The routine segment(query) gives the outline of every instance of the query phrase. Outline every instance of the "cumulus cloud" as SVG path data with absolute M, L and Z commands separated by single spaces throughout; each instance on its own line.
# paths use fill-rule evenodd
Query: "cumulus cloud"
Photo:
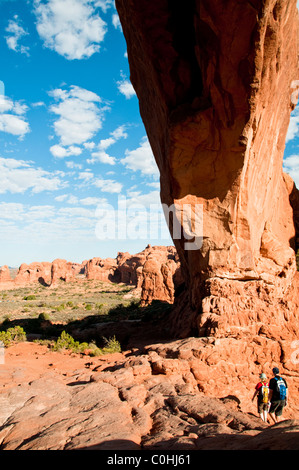
M 286 139 L 286 142 L 292 141 L 294 139 L 299 136 L 299 108 L 297 107 L 293 112 L 291 115 L 290 122 Z
M 54 129 L 56 134 L 60 139 L 60 143 L 63 147 L 83 144 L 89 140 L 101 129 L 104 116 L 104 111 L 108 108 L 100 106 L 101 102 L 101 98 L 94 93 L 77 86 L 71 86 L 69 90 L 56 89 L 49 94 L 55 99 L 56 103 L 50 107 L 50 111 L 58 116 L 54 124 Z M 54 152 L 58 150 L 58 153 L 63 154 L 62 150 L 55 147 Z M 65 155 L 70 154 L 70 150 L 68 150 Z
M 97 12 L 97 7 L 101 7 L 104 11 L 110 6 L 110 2 L 104 1 L 76 0 L 47 0 L 45 3 L 40 0 L 34 0 L 34 10 L 37 20 L 37 30 L 46 47 L 56 52 L 69 60 L 89 58 L 100 50 L 100 45 L 103 41 L 107 30 L 107 26 Z
M 298 189 L 299 187 L 299 155 L 292 155 L 285 158 L 283 163 L 283 167 L 284 171 L 290 175 L 293 179 Z
M 109 147 L 116 143 L 119 140 L 123 138 L 126 139 L 128 136 L 126 129 L 124 125 L 117 127 L 113 132 L 110 133 L 110 137 L 101 140 L 97 146 L 97 149 L 91 153 L 91 158 L 87 160 L 88 163 L 92 163 L 99 162 L 111 165 L 115 165 L 116 161 L 115 157 L 109 155 L 106 151 Z
M 129 99 L 136 95 L 135 91 L 130 81 L 123 75 L 122 74 L 122 79 L 118 81 L 117 82 L 117 87 L 120 93 L 124 95 L 127 98 L 125 99 Z
M 59 158 L 63 158 L 71 156 L 77 156 L 81 154 L 82 153 L 82 149 L 79 147 L 75 146 L 71 146 L 68 148 L 63 147 L 57 144 L 55 145 L 53 145 L 50 149 L 50 151 L 54 157 Z
M 140 143 L 140 145 L 137 149 L 125 151 L 125 158 L 122 159 L 121 162 L 127 168 L 133 171 L 140 171 L 143 175 L 147 176 L 151 176 L 154 178 L 159 178 L 159 172 L 148 140 L 145 136 Z
M 112 15 L 112 23 L 116 30 L 117 29 L 119 30 L 122 31 L 122 28 L 121 23 L 119 17 L 120 16 L 116 13 Z
M 111 165 L 115 165 L 116 161 L 115 157 L 111 156 L 108 154 L 103 150 L 100 150 L 92 153 L 92 158 L 87 160 L 88 163 L 93 163 L 97 162 L 97 161 L 102 163 Z
M 14 101 L 9 98 L 4 96 L 0 94 L 0 131 L 12 134 L 18 136 L 22 139 L 30 130 L 29 125 L 24 115 L 29 108 L 24 104 L 19 101 Z
M 94 175 L 91 171 L 87 170 L 84 171 L 79 173 L 78 177 L 81 181 L 82 180 L 86 182 L 89 181 L 93 179 Z
M 23 54 L 29 55 L 29 47 L 20 44 L 20 39 L 29 34 L 27 33 L 21 25 L 18 15 L 15 15 L 13 20 L 10 20 L 6 29 L 4 30 L 9 34 L 5 37 L 7 44 L 8 48 L 15 51 L 15 52 L 19 52 Z
M 28 190 L 30 190 L 34 193 L 39 193 L 43 191 L 54 191 L 59 189 L 65 185 L 61 179 L 61 172 L 57 173 L 51 173 L 39 168 L 34 168 L 31 162 L 21 161 L 14 159 L 10 159 L 0 158 L 0 193 L 3 194 L 8 192 L 13 193 L 23 193 Z
M 115 193 L 120 193 L 122 189 L 122 184 L 113 180 L 107 179 L 107 180 L 99 178 L 93 181 L 93 183 L 96 187 L 100 188 L 102 192 Z

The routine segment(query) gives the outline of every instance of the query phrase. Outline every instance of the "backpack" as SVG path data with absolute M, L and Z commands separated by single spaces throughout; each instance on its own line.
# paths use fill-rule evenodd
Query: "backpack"
M 286 385 L 284 380 L 280 377 L 275 377 L 276 383 L 276 391 L 277 395 L 279 398 L 279 400 L 284 400 L 286 397 Z
M 266 382 L 262 382 L 262 384 L 260 388 L 260 396 L 262 403 L 268 403 L 269 389 L 269 384 Z

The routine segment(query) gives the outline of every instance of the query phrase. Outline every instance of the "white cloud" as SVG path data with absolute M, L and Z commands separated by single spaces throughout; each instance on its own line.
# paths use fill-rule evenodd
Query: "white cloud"
M 122 184 L 113 180 L 108 179 L 106 180 L 99 178 L 100 179 L 96 179 L 93 183 L 96 187 L 100 188 L 102 192 L 115 193 L 120 193 L 122 189 Z
M 24 193 L 25 191 L 30 190 L 34 193 L 39 193 L 43 191 L 54 191 L 59 189 L 65 185 L 60 178 L 62 172 L 56 173 L 51 173 L 39 168 L 34 168 L 31 162 L 20 161 L 13 159 L 0 158 L 0 193 L 3 194 L 7 192 L 14 193 Z
M 116 161 L 115 157 L 113 157 L 107 154 L 105 151 L 101 150 L 100 151 L 94 152 L 91 154 L 92 158 L 91 159 L 87 159 L 87 163 L 94 163 L 97 161 L 101 162 L 102 163 L 111 165 L 115 165 Z
M 68 215 L 66 216 L 74 217 L 78 217 L 95 218 L 95 215 L 94 210 L 79 207 L 75 207 L 69 208 L 71 207 L 67 207 L 59 209 L 59 214 Z
M 96 7 L 100 7 L 104 12 L 105 14 L 107 11 L 110 7 L 114 7 L 115 0 L 95 0 L 94 3 Z
M 17 116 L 9 114 L 1 114 L 0 117 L 0 131 L 2 131 L 14 135 L 22 137 L 27 133 L 29 132 L 29 126 L 27 122 L 23 119 Z
M 61 146 L 79 145 L 84 143 L 91 139 L 102 126 L 103 113 L 107 108 L 98 106 L 101 102 L 101 98 L 94 93 L 76 86 L 71 86 L 69 91 L 57 89 L 49 94 L 57 101 L 57 104 L 52 105 L 50 110 L 59 117 L 54 123 L 54 128 L 56 135 L 60 138 Z
M 9 98 L 5 97 L 4 95 L 0 95 L 0 131 L 12 134 L 18 136 L 22 138 L 30 131 L 30 127 L 24 115 L 29 108 L 24 104 L 19 101 L 14 101 Z
M 8 25 L 6 29 L 5 30 L 8 34 L 8 36 L 5 36 L 6 41 L 9 48 L 10 49 L 24 54 L 29 55 L 29 47 L 25 46 L 19 44 L 20 39 L 28 34 L 21 25 L 19 19 L 17 15 L 15 15 L 13 20 L 10 20 Z
M 116 13 L 112 15 L 112 23 L 115 28 L 116 29 L 120 29 L 118 30 L 122 31 L 122 28 L 121 23 L 119 17 L 120 16 Z
M 93 142 L 86 142 L 83 144 L 86 149 L 91 150 L 95 147 L 95 143 Z
M 94 175 L 91 171 L 85 170 L 87 171 L 80 172 L 78 176 L 78 178 L 85 181 L 86 182 L 92 179 L 93 179 Z
M 56 52 L 69 60 L 89 58 L 100 50 L 100 45 L 104 39 L 107 29 L 106 23 L 101 18 L 97 12 L 95 7 L 100 7 L 105 11 L 109 6 L 110 2 L 100 1 L 94 2 L 87 0 L 47 0 L 45 3 L 40 0 L 34 0 L 34 10 L 37 20 L 37 30 L 39 35 L 44 42 L 45 46 Z
M 100 204 L 106 204 L 107 202 L 108 201 L 104 198 L 91 197 L 87 197 L 87 198 L 80 199 L 80 203 L 85 206 L 96 206 Z
M 15 221 L 17 220 L 21 220 L 23 216 L 24 212 L 24 209 L 23 204 L 19 203 L 10 203 L 0 202 L 0 219 L 10 219 Z
M 123 125 L 121 125 L 112 132 L 111 133 L 112 137 L 116 140 L 120 140 L 118 139 L 123 138 L 125 139 L 129 136 L 128 135 L 126 131 L 126 127 Z
M 148 139 L 145 136 L 140 143 L 140 145 L 137 149 L 133 150 L 126 150 L 125 153 L 126 157 L 121 160 L 121 163 L 131 170 L 136 171 L 140 171 L 143 175 L 147 176 L 151 176 L 154 178 L 159 178 L 159 173 L 158 168 L 153 155 Z
M 298 189 L 299 187 L 299 155 L 292 155 L 290 156 L 285 158 L 283 163 L 283 167 L 284 171 L 290 175 L 293 179 Z
M 82 153 L 82 149 L 79 147 L 75 146 L 71 146 L 68 148 L 63 147 L 57 144 L 55 145 L 53 145 L 50 149 L 50 151 L 54 157 L 58 158 L 62 158 L 72 156 L 77 156 L 81 154 Z
M 288 142 L 294 139 L 299 136 L 299 107 L 297 107 L 293 112 L 291 115 L 290 122 L 286 139 L 286 142 Z
M 67 194 L 63 194 L 63 195 L 58 196 L 54 198 L 57 202 L 61 202 L 65 201 L 68 197 L 68 196 Z
M 82 169 L 83 165 L 78 163 L 76 163 L 72 161 L 66 161 L 65 163 L 68 168 L 73 169 Z
M 127 98 L 125 99 L 129 99 L 136 95 L 135 91 L 130 81 L 127 79 L 123 77 L 122 80 L 118 81 L 117 83 L 117 87 L 120 93 L 124 95 Z
M 92 163 L 99 162 L 106 164 L 115 165 L 116 161 L 116 158 L 111 156 L 107 154 L 105 150 L 122 138 L 127 139 L 128 135 L 125 131 L 125 126 L 123 125 L 117 128 L 109 134 L 112 136 L 101 140 L 97 146 L 97 150 L 91 153 L 92 158 L 87 160 L 88 163 Z
M 127 202 L 128 206 L 133 205 L 141 205 L 145 208 L 152 206 L 150 205 L 154 205 L 160 208 L 161 204 L 160 196 L 160 192 L 158 191 L 152 191 L 149 193 L 145 194 L 141 194 L 140 191 L 131 191 L 133 192 L 128 192 L 128 198 Z

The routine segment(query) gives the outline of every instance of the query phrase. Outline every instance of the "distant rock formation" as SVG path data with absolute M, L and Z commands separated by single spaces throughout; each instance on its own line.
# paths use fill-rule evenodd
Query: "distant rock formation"
M 211 335 L 242 334 L 252 331 L 259 322 L 286 335 L 294 335 L 298 327 L 299 301 L 294 245 L 298 213 L 291 203 L 299 199 L 297 189 L 287 184 L 282 168 L 285 140 L 290 120 L 290 114 L 296 103 L 296 82 L 299 78 L 298 59 L 298 13 L 295 0 L 239 0 L 194 0 L 182 3 L 165 0 L 115 0 L 127 44 L 132 83 L 139 99 L 140 111 L 161 176 L 161 201 L 167 207 L 176 206 L 176 212 L 170 216 L 169 225 L 180 260 L 185 287 L 177 301 L 172 320 L 174 334 L 182 336 L 193 334 Z M 174 228 L 177 221 L 183 228 L 181 237 L 174 237 Z M 203 207 L 203 224 L 195 216 L 198 206 Z M 197 235 L 190 250 L 189 232 Z M 183 210 L 187 204 L 192 209 L 189 215 Z
M 9 267 L 6 265 L 5 265 L 0 268 L 0 283 L 4 283 L 11 282 L 12 280 L 10 273 Z
M 92 258 L 86 262 L 85 269 L 85 274 L 87 279 L 90 280 L 111 281 L 114 280 L 115 275 L 115 271 L 117 268 L 117 262 L 115 259 L 111 258 L 104 259 L 100 258 Z
M 38 282 L 46 286 L 55 287 L 60 281 L 71 282 L 82 279 L 121 283 L 136 287 L 143 306 L 150 304 L 154 300 L 160 300 L 173 303 L 175 290 L 182 281 L 178 256 L 173 246 L 153 246 L 149 245 L 142 251 L 133 255 L 127 252 L 119 252 L 116 258 L 108 258 L 104 259 L 97 257 L 78 263 L 69 262 L 63 259 L 56 259 L 52 263 L 48 262 L 25 264 L 21 265 L 14 280 L 10 278 L 8 267 L 4 265 L 0 271 L 0 286 L 9 280 L 16 286 L 23 286 Z
M 33 262 L 28 265 L 24 263 L 20 266 L 15 278 L 14 283 L 19 285 L 28 284 L 39 282 L 42 284 L 49 284 L 51 277 L 51 262 Z
M 52 262 L 51 268 L 51 281 L 49 285 L 54 286 L 61 280 L 66 281 L 64 282 L 69 282 L 75 279 L 76 275 L 78 275 L 82 269 L 82 265 L 77 263 L 73 263 L 62 259 L 57 259 Z

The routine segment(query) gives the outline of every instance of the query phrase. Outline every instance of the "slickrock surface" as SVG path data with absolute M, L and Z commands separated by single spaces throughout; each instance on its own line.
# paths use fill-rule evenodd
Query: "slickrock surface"
M 298 321 L 298 281 L 294 278 L 296 270 L 294 243 L 296 237 L 292 202 L 297 199 L 297 189 L 285 181 L 282 168 L 285 139 L 294 102 L 293 81 L 298 79 L 298 14 L 295 0 L 265 0 L 257 1 L 239 0 L 194 0 L 182 3 L 165 0 L 115 0 L 126 40 L 131 73 L 131 80 L 139 99 L 140 110 L 160 173 L 162 204 L 178 206 L 176 216 L 182 225 L 184 219 L 180 218 L 187 203 L 192 209 L 192 216 L 185 217 L 195 232 L 201 225 L 194 215 L 198 204 L 203 206 L 202 241 L 200 229 L 192 248 L 187 238 L 173 239 L 178 252 L 185 283 L 185 292 L 181 295 L 173 320 L 174 333 L 185 337 L 196 330 L 208 334 L 225 334 L 227 325 L 250 329 L 255 324 L 256 316 L 288 335 Z M 277 314 L 283 304 L 283 313 L 293 325 L 289 327 Z
M 208 449 L 299 449 L 299 410 L 297 401 L 299 381 L 298 373 L 284 370 L 285 376 L 290 384 L 290 400 L 284 414 L 285 421 L 273 426 L 263 423 L 257 415 L 256 404 L 250 401 L 262 366 L 269 373 L 270 362 L 278 358 L 279 353 L 277 344 L 264 348 L 266 340 L 256 339 L 256 343 L 240 346 L 239 342 L 230 339 L 219 342 L 213 338 L 190 338 L 186 340 L 146 345 L 142 350 L 132 349 L 122 353 L 92 358 L 66 353 L 50 352 L 46 347 L 32 343 L 21 343 L 8 348 L 5 355 L 5 364 L 0 365 L 0 450 L 61 450 L 84 449 L 134 450 L 149 449 L 193 450 Z M 262 357 L 260 351 L 266 351 Z

